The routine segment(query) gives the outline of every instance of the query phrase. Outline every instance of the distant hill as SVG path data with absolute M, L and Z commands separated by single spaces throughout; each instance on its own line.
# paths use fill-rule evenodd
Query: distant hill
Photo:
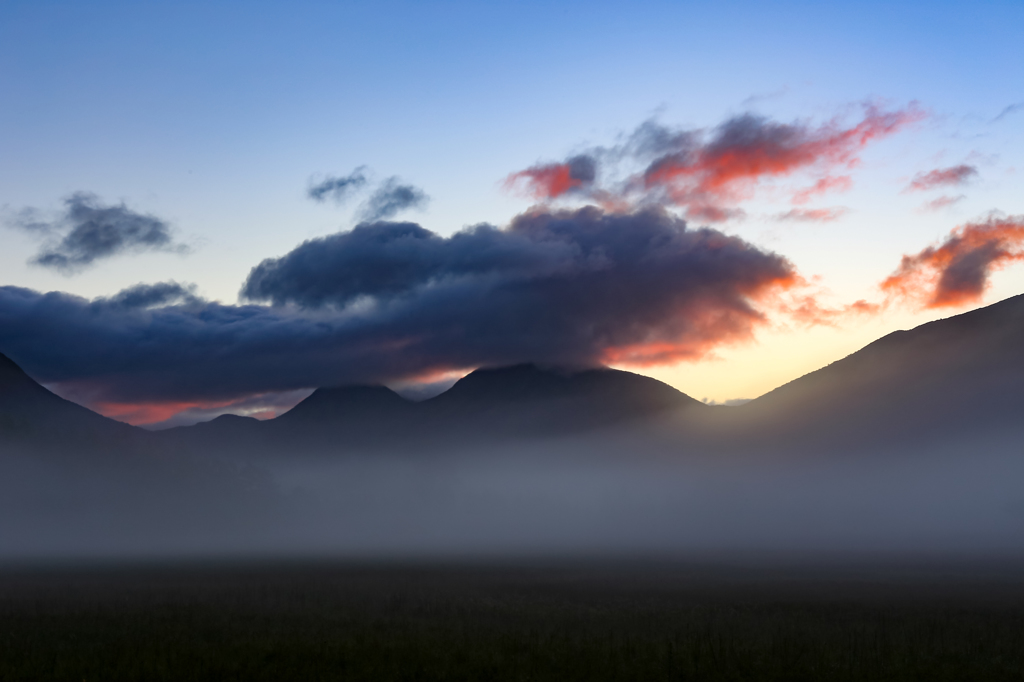
M 1024 294 L 977 310 L 889 334 L 845 358 L 784 385 L 747 404 L 730 410 L 730 428 L 742 430 L 748 440 L 788 443 L 798 439 L 838 448 L 878 444 L 894 444 L 976 435 L 980 437 L 1015 430 L 1024 431 Z
M 473 439 L 522 436 L 539 437 L 573 433 L 620 425 L 682 408 L 705 409 L 704 404 L 657 380 L 628 372 L 604 368 L 575 371 L 526 364 L 508 367 L 477 370 L 457 382 L 451 389 L 418 405 L 424 429 L 441 429 L 451 434 Z
M 270 454 L 304 452 L 342 452 L 348 450 L 428 450 L 463 445 L 565 435 L 619 425 L 679 408 L 704 405 L 662 382 L 632 373 L 608 369 L 571 370 L 547 368 L 526 364 L 509 367 L 480 369 L 464 377 L 445 393 L 420 403 L 407 400 L 384 386 L 355 386 L 319 389 L 284 415 L 262 422 L 250 419 L 221 417 L 205 424 L 170 429 L 160 434 L 163 438 L 191 448 L 238 449 L 242 453 Z

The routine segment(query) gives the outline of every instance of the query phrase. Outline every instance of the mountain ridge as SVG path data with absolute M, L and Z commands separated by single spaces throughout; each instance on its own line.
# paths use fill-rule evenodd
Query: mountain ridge
M 768 434 L 788 443 L 799 433 L 805 438 L 822 442 L 829 438 L 842 438 L 853 444 L 891 440 L 896 444 L 909 438 L 940 437 L 954 433 L 982 432 L 988 429 L 1012 428 L 1015 415 L 1024 414 L 1024 294 L 985 307 L 887 334 L 849 355 L 791 381 L 735 409 L 734 421 L 752 434 Z
M 641 419 L 675 408 L 704 404 L 655 379 L 610 368 L 573 370 L 527 364 L 478 369 L 459 380 L 447 392 L 423 401 L 412 401 L 383 386 L 364 385 L 320 388 L 285 414 L 263 422 L 230 420 L 198 429 L 199 425 L 167 429 L 165 437 L 189 447 L 199 447 L 200 436 L 226 447 L 232 439 L 256 451 L 294 451 L 434 449 L 516 439 L 568 435 Z
M 267 421 L 227 415 L 192 426 L 150 432 L 109 419 L 57 396 L 36 382 L 12 360 L 0 354 L 0 439 L 26 441 L 37 437 L 55 444 L 74 436 L 81 443 L 115 444 L 121 441 L 160 443 L 170 449 L 213 451 L 228 448 L 258 452 L 335 452 L 382 449 L 429 449 L 586 433 L 656 418 L 674 424 L 679 443 L 688 447 L 720 441 L 739 447 L 786 448 L 796 443 L 834 449 L 1018 428 L 1019 415 L 1024 413 L 1024 294 L 982 308 L 885 335 L 845 357 L 787 383 L 742 406 L 714 409 L 653 378 L 609 368 L 571 369 L 525 364 L 477 369 L 458 381 L 447 392 L 420 402 L 411 401 L 383 386 L 321 387 L 290 411 Z

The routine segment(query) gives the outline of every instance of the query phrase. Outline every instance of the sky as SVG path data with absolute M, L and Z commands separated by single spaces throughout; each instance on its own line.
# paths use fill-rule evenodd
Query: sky
M 562 365 L 605 364 L 654 376 L 699 399 L 719 402 L 756 397 L 890 333 L 1024 293 L 1024 5 L 1018 2 L 687 3 L 463 2 L 0 2 L 0 349 L 54 391 L 115 418 L 146 425 L 186 423 L 228 412 L 272 417 L 321 384 L 384 383 L 399 388 L 449 381 L 479 366 L 531 361 Z

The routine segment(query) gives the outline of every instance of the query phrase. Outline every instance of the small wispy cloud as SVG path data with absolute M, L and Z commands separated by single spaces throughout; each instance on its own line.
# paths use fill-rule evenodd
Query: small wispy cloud
M 190 249 L 185 245 L 174 241 L 169 223 L 152 215 L 140 213 L 129 209 L 124 203 L 104 205 L 94 194 L 79 191 L 64 200 L 64 210 L 53 220 L 40 218 L 41 212 L 35 209 L 25 209 L 7 224 L 37 234 L 46 239 L 46 244 L 30 262 L 68 274 L 74 274 L 100 261 L 120 254 L 153 251 L 184 253 Z
M 939 211 L 952 206 L 960 202 L 967 197 L 962 194 L 957 196 L 948 195 L 944 195 L 927 202 L 921 206 L 919 210 L 926 212 L 932 212 Z
M 849 209 L 842 207 L 834 207 L 832 208 L 808 209 L 797 208 L 781 213 L 775 215 L 774 219 L 778 221 L 807 222 L 831 222 L 839 219 L 848 213 Z
M 367 184 L 366 167 L 361 165 L 346 176 L 328 176 L 318 181 L 311 179 L 307 194 L 310 199 L 322 203 L 328 199 L 332 199 L 335 203 L 341 203 L 348 199 L 353 193 Z
M 424 207 L 430 199 L 422 189 L 410 184 L 403 184 L 398 177 L 394 176 L 384 181 L 371 195 L 361 209 L 359 214 L 361 220 L 370 222 L 392 218 L 400 212 L 408 209 Z
M 1017 102 L 1007 106 L 995 117 L 989 123 L 995 123 L 1000 121 L 1011 115 L 1024 110 L 1024 102 Z
M 976 166 L 968 164 L 962 164 L 950 167 L 934 169 L 930 171 L 919 173 L 915 175 L 903 192 L 927 191 L 938 188 L 962 186 L 978 176 L 978 171 Z

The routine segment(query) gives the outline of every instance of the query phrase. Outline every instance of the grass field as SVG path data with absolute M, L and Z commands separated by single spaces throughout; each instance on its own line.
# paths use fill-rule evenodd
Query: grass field
M 1024 680 L 1024 572 L 1019 565 L 985 566 L 744 566 L 722 563 L 473 565 L 431 564 L 314 563 L 191 564 L 0 568 L 0 680 L 562 680 L 929 680 Z

